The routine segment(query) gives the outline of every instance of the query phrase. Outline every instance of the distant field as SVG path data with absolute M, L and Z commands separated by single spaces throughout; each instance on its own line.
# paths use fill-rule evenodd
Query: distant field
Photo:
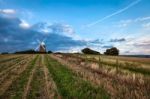
M 112 99 L 128 99 L 144 99 L 150 99 L 150 58 L 143 58 L 118 56 L 103 56 L 93 55 L 71 54 L 23 54 L 17 55 L 0 55 L 0 99 Z
M 117 59 L 121 61 L 134 62 L 146 64 L 150 64 L 150 58 L 138 57 L 133 57 L 129 56 L 131 57 L 123 56 L 111 56 L 101 55 L 101 58 L 105 59 L 109 59 L 116 60 Z M 99 55 L 86 55 L 91 58 L 93 57 L 98 59 L 99 57 Z M 85 55 L 80 54 L 80 56 L 86 57 L 85 56 Z

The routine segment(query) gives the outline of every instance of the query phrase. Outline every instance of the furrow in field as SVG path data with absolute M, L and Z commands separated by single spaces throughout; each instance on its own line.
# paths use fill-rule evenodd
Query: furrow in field
M 149 97 L 148 93 L 149 91 L 147 90 L 150 90 L 150 86 L 148 86 L 148 82 L 144 82 L 144 84 L 137 85 L 135 85 L 140 83 L 137 83 L 133 84 L 132 81 L 132 79 L 130 82 L 126 82 L 126 79 L 125 81 L 123 80 L 118 79 L 118 76 L 108 74 L 102 71 L 101 72 L 87 67 L 86 66 L 82 66 L 78 64 L 77 65 L 74 59 L 74 62 L 71 62 L 66 59 L 68 58 L 59 58 L 53 55 L 50 56 L 56 59 L 63 64 L 67 65 L 70 68 L 74 71 L 75 71 L 76 74 L 82 77 L 86 80 L 88 80 L 92 82 L 97 85 L 101 85 L 105 87 L 103 88 L 106 88 L 110 94 L 111 94 L 112 98 L 122 98 L 124 99 L 126 95 L 127 97 L 128 95 L 132 98 L 142 98 L 144 99 Z M 136 82 L 136 81 L 137 80 L 133 81 Z M 66 60 L 63 60 L 64 59 Z
M 37 67 L 38 66 L 34 66 L 34 67 L 31 72 L 26 86 L 24 90 L 24 92 L 22 98 L 25 99 L 26 99 L 30 89 L 31 82 L 33 78 L 33 74 L 34 74 Z M 36 65 L 37 63 L 39 61 L 36 61 Z
M 4 63 L 6 59 L 7 60 L 21 56 L 23 55 L 2 55 L 0 58 L 0 63 L 4 61 Z
M 22 64 L 18 64 L 18 66 L 14 67 L 14 70 L 13 68 L 10 72 L 9 70 L 9 75 L 5 77 L 7 78 L 4 78 L 0 86 L 1 86 L 0 89 L 0 96 L 7 90 L 12 83 L 14 81 L 15 81 L 26 68 L 28 63 L 29 63 L 27 59 L 26 62 L 25 60 Z
M 2 55 L 4 56 L 0 57 L 0 64 L 5 63 L 11 60 L 21 57 L 23 55 Z
M 45 64 L 45 58 L 44 60 L 45 56 L 43 54 L 42 57 L 42 63 L 44 74 L 45 83 L 45 87 L 48 99 L 60 98 L 60 96 L 57 90 L 57 88 L 48 70 L 48 69 Z
M 21 63 L 23 62 L 21 61 L 27 60 L 25 59 L 30 57 L 28 56 L 24 56 L 15 60 L 13 60 L 7 63 L 2 65 L 0 71 L 0 78 L 2 74 L 3 77 L 3 73 L 4 74 L 12 69 L 17 65 Z
M 35 65 L 36 67 L 35 72 L 33 74 L 33 78 L 30 84 L 30 89 L 28 90 L 28 94 L 26 96 L 27 99 L 31 99 L 35 98 L 42 99 L 48 99 L 47 96 L 45 88 L 45 85 L 44 74 L 41 62 L 41 55 Z
M 59 96 L 57 92 L 56 86 L 55 85 L 51 77 L 50 76 L 48 71 L 45 65 L 44 61 L 44 57 L 45 56 L 41 55 L 40 56 L 37 62 L 36 62 L 34 70 L 33 69 L 32 73 L 29 78 L 27 86 L 25 90 L 26 91 L 23 96 L 23 99 L 30 99 L 34 98 L 43 99 L 51 99 L 58 98 Z
M 30 57 L 29 56 L 27 57 L 21 58 L 21 60 L 15 64 L 11 66 L 10 66 L 5 70 L 3 70 L 0 74 L 0 86 L 2 84 L 4 79 L 8 77 L 12 70 L 13 73 L 13 71 L 19 69 L 17 68 L 21 68 L 19 67 L 24 64 L 28 61 Z
M 28 81 L 28 79 L 31 73 L 33 68 L 34 68 L 35 63 L 37 60 L 38 56 L 35 56 L 35 55 L 31 57 L 29 61 L 30 62 L 25 64 L 27 65 L 23 72 L 18 75 L 21 75 L 17 77 L 16 80 L 14 80 L 10 86 L 5 92 L 6 93 L 2 93 L 4 94 L 0 96 L 1 99 L 20 99 L 24 96 L 23 93 L 24 95 L 24 90 L 26 90 L 26 86 Z

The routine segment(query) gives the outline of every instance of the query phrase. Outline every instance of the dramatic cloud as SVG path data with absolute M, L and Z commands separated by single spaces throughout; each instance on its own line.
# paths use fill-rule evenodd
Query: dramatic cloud
M 38 23 L 32 26 L 32 28 L 37 30 L 41 32 L 46 34 L 50 33 L 54 33 L 58 34 L 65 35 L 69 36 L 74 34 L 75 32 L 73 28 L 69 25 L 67 24 L 57 23 L 53 23 L 49 24 L 51 23 L 42 22 L 40 23 Z
M 133 54 L 131 55 L 138 54 L 150 54 L 150 49 L 149 51 L 150 47 L 150 39 L 149 41 L 150 35 L 146 34 L 147 35 L 141 35 L 139 38 L 135 37 L 131 39 L 127 39 L 125 43 L 124 41 L 123 43 L 116 46 L 117 47 L 118 47 L 121 52 L 121 54 Z
M 74 32 L 73 28 L 69 25 L 65 24 L 57 23 L 55 23 L 50 25 L 49 24 L 48 28 L 51 29 L 52 33 L 60 33 L 69 34 L 73 34 Z
M 26 22 L 15 17 L 8 17 L 2 16 L 0 15 L 0 49 L 1 47 L 0 52 L 7 51 L 11 52 L 19 50 L 32 49 L 33 49 L 39 44 L 35 41 L 38 39 L 43 40 L 41 39 L 46 38 L 46 41 L 45 41 L 47 49 L 55 51 L 60 50 L 66 50 L 71 48 L 72 47 L 81 46 L 86 45 L 86 42 L 84 41 L 79 40 L 75 40 L 72 38 L 61 34 L 61 32 L 66 32 L 73 33 L 72 31 L 68 29 L 70 27 L 67 25 L 51 25 L 47 28 L 51 28 L 53 32 L 49 33 L 46 35 L 37 29 L 35 29 L 35 25 L 32 26 L 30 25 Z M 41 28 L 45 25 L 40 24 L 42 25 L 38 25 L 38 28 L 42 29 Z
M 136 43 L 134 43 L 133 46 L 142 48 L 146 49 L 150 49 L 150 40 L 146 40 Z
M 19 25 L 21 22 L 21 20 L 17 18 L 10 18 L 2 16 L 0 16 L 0 28 L 1 26 L 0 31 L 0 49 L 1 47 L 0 51 L 13 51 L 15 50 L 27 48 L 29 45 L 30 40 L 36 35 L 36 32 L 32 30 L 28 30 L 22 29 Z
M 66 52 L 67 51 L 74 52 L 79 51 L 83 48 L 85 47 L 89 47 L 95 50 L 100 51 L 101 51 L 102 54 L 107 48 L 116 47 L 120 50 L 121 54 L 149 54 L 150 52 L 150 40 L 149 42 L 150 35 L 149 37 L 147 33 L 145 36 L 139 36 L 139 38 L 135 37 L 134 39 L 130 40 L 127 39 L 127 37 L 111 39 L 112 40 L 104 39 L 95 39 L 91 40 L 79 39 L 75 39 L 73 35 L 77 35 L 71 25 L 59 23 L 52 23 L 40 22 L 32 25 L 30 24 L 25 20 L 15 17 L 16 16 L 10 17 L 2 14 L 1 14 L 0 15 L 0 52 L 8 51 L 10 52 L 19 51 L 17 50 L 35 49 L 38 45 L 37 39 L 41 40 L 41 41 L 45 38 L 46 38 L 45 42 L 47 50 L 58 51 L 62 51 Z M 149 22 L 145 22 L 147 20 L 149 20 L 149 16 L 144 18 L 139 18 L 135 19 L 134 22 L 139 21 L 139 22 L 144 21 L 142 26 L 145 28 L 149 28 Z M 128 20 L 128 23 L 133 22 L 133 20 Z
M 49 42 L 45 43 L 50 47 L 51 50 L 65 50 L 66 49 L 67 50 L 71 47 L 83 46 L 87 44 L 86 43 L 85 41 L 78 40 L 74 40 L 70 37 L 65 36 L 58 34 L 53 33 L 48 36 L 48 40 L 47 41 Z
M 127 40 L 125 38 L 121 38 L 119 39 L 111 39 L 110 42 L 122 42 Z

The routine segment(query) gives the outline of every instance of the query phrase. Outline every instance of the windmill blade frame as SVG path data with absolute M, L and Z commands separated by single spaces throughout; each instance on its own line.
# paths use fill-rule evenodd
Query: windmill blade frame
M 46 37 L 41 41 L 38 39 L 36 39 L 37 43 L 38 43 L 38 45 L 35 49 L 36 52 L 39 48 L 39 51 L 41 46 L 43 50 L 44 49 L 46 51 L 45 43 L 44 43 L 47 38 Z
M 39 45 L 33 50 L 37 51 L 39 47 Z

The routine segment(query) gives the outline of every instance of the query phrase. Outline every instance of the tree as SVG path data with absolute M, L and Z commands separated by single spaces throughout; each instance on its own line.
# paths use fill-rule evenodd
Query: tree
M 10 54 L 7 52 L 3 52 L 0 54 Z
M 113 47 L 109 49 L 106 49 L 106 52 L 103 53 L 106 55 L 117 55 L 115 56 L 119 55 L 119 50 L 115 47 Z
M 53 52 L 49 50 L 47 53 L 49 54 L 53 53 Z
M 81 53 L 88 54 L 100 54 L 100 52 L 95 51 L 89 48 L 85 48 L 81 50 L 83 52 Z
M 37 52 L 32 49 L 28 49 L 30 50 L 18 51 L 14 53 L 17 54 L 33 54 Z

